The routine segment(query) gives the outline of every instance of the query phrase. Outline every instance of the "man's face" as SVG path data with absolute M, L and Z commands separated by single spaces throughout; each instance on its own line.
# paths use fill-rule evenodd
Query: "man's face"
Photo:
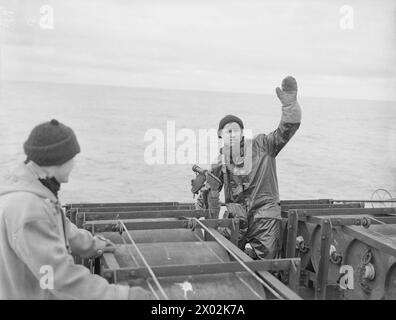
M 69 176 L 74 166 L 74 158 L 72 159 L 60 166 L 58 166 L 56 172 L 55 177 L 59 183 L 67 183 L 69 179 Z
M 223 130 L 222 131 L 221 136 L 224 142 L 225 147 L 226 146 L 234 146 L 239 144 L 242 138 L 243 131 L 237 122 L 231 122 L 227 124 L 226 124 Z

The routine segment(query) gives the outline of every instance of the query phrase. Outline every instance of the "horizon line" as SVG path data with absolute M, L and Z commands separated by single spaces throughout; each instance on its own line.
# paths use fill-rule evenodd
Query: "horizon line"
M 253 95 L 270 96 L 273 94 L 264 92 L 246 91 L 238 91 L 220 90 L 200 89 L 178 88 L 157 87 L 153 86 L 153 87 L 131 85 L 125 84 L 98 83 L 58 81 L 40 80 L 29 80 L 7 79 L 0 79 L 0 83 L 12 82 L 17 83 L 34 83 L 51 84 L 60 85 L 64 84 L 68 85 L 85 86 L 107 87 L 122 88 L 133 88 L 151 90 L 185 91 L 192 92 L 219 93 L 223 93 L 241 95 Z M 304 95 L 303 98 L 318 98 L 338 100 L 368 101 L 379 102 L 390 102 L 396 103 L 396 99 L 367 99 L 335 96 L 335 97 L 326 96 L 318 95 Z M 273 95 L 276 96 L 275 89 Z M 0 88 L 1 91 L 1 85 Z

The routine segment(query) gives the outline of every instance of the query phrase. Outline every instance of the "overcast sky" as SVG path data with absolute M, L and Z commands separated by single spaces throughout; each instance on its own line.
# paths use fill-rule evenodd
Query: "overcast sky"
M 248 0 L 140 0 L 89 0 L 27 1 L 0 0 L 0 16 L 4 21 L 6 14 L 12 12 L 14 21 L 1 31 L 1 48 L 0 75 L 2 80 L 25 80 L 120 85 L 182 89 L 245 92 L 272 93 L 283 77 L 290 74 L 295 76 L 299 82 L 302 94 L 309 96 L 396 100 L 396 0 L 319 1 L 311 0 L 262 0 L 258 1 Z M 54 30 L 43 30 L 39 28 L 40 6 L 50 4 L 54 10 Z M 340 27 L 341 7 L 346 4 L 354 8 L 354 28 L 345 30 Z

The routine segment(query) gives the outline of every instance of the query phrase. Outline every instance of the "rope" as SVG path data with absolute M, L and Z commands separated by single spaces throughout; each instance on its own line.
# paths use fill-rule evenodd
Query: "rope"
M 275 291 L 262 279 L 253 271 L 233 252 L 222 243 L 218 242 L 225 250 L 231 254 L 236 261 L 240 263 L 243 268 L 249 273 L 265 287 L 266 287 L 268 291 L 270 291 L 273 295 L 279 299 L 283 300 L 283 297 L 282 297 Z M 202 222 L 195 218 L 193 218 L 201 227 L 213 237 L 216 238 L 216 237 L 212 232 L 212 231 L 207 228 Z
M 123 221 L 119 220 L 118 221 L 119 225 L 124 229 L 129 239 L 134 247 L 135 247 L 136 251 L 142 260 L 144 264 L 151 276 L 154 282 L 163 296 L 165 300 L 169 300 L 169 299 L 164 290 L 160 284 L 157 278 L 149 265 L 133 239 L 130 235 Z M 133 256 L 131 253 L 131 252 L 129 253 Z
M 152 286 L 149 282 L 150 281 L 146 281 L 147 284 L 150 290 L 158 301 L 159 300 L 161 299 L 159 297 Z M 132 252 L 128 246 L 126 246 L 127 250 L 130 255 L 136 266 L 140 266 L 139 265 L 135 257 Z M 123 236 L 121 234 L 121 238 L 124 244 L 127 245 L 127 243 Z
M 146 279 L 146 282 L 150 290 L 153 294 L 157 300 L 160 300 L 159 296 L 157 294 L 151 284 Z M 132 252 L 128 246 L 126 246 L 127 250 L 130 255 L 136 266 L 140 266 L 139 265 L 137 261 Z M 121 238 L 124 244 L 127 245 L 127 243 L 123 237 L 121 235 Z

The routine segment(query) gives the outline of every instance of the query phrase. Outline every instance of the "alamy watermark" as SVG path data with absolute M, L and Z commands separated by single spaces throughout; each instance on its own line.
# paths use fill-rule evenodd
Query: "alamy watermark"
M 352 6 L 348 5 L 343 5 L 339 10 L 341 17 L 339 23 L 339 27 L 343 30 L 350 30 L 354 29 L 354 10 Z
M 53 6 L 49 5 L 42 5 L 35 11 L 33 15 L 26 19 L 25 23 L 28 27 L 32 27 L 37 26 L 42 30 L 54 30 L 54 10 Z M 4 7 L 0 6 L 0 30 L 5 29 L 11 29 L 16 22 L 15 16 L 15 12 Z
M 144 135 L 144 141 L 149 142 L 144 151 L 144 162 L 149 165 L 197 164 L 205 165 L 222 162 L 222 164 L 229 164 L 230 159 L 240 159 L 242 164 L 237 170 L 236 174 L 248 174 L 252 166 L 252 145 L 251 141 L 253 137 L 251 129 L 244 129 L 239 136 L 231 136 L 227 135 L 227 141 L 218 138 L 219 132 L 215 129 L 198 129 L 197 131 L 187 128 L 176 130 L 176 122 L 172 120 L 166 122 L 166 131 L 156 128 L 152 128 L 146 131 Z M 243 151 L 240 143 L 234 143 L 232 148 L 224 148 L 224 145 L 231 145 L 231 137 L 239 142 L 242 138 L 242 133 L 244 138 Z M 219 153 L 220 148 L 224 149 L 221 157 Z
M 42 276 L 41 276 L 39 281 L 40 285 L 40 288 L 44 290 L 48 289 L 49 290 L 53 290 L 54 288 L 54 271 L 52 266 L 50 265 L 45 265 L 41 266 L 39 271 Z

